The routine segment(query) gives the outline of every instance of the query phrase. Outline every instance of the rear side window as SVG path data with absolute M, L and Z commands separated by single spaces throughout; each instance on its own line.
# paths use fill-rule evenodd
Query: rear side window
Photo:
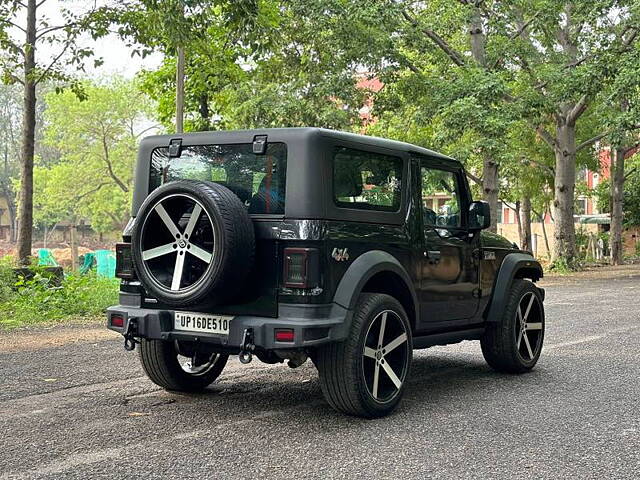
M 284 214 L 286 173 L 286 145 L 282 143 L 273 143 L 269 144 L 265 155 L 257 155 L 252 152 L 252 143 L 245 144 L 189 146 L 183 147 L 179 158 L 169 158 L 168 147 L 157 148 L 152 152 L 150 178 L 150 191 L 169 181 L 184 179 L 212 181 L 225 186 L 235 193 L 251 214 Z
M 339 147 L 334 151 L 333 160 L 333 178 L 334 200 L 337 206 L 344 208 L 396 212 L 400 210 L 403 164 L 402 158 L 343 147 Z

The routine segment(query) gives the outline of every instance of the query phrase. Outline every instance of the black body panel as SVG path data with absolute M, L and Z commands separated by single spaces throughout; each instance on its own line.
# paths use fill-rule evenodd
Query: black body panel
M 479 338 L 496 288 L 504 290 L 510 282 L 495 283 L 504 260 L 509 254 L 523 255 L 522 260 L 539 266 L 535 260 L 498 235 L 469 230 L 467 216 L 472 199 L 462 165 L 449 157 L 406 143 L 315 128 L 292 128 L 162 135 L 145 138 L 140 145 L 132 210 L 133 219 L 148 194 L 151 153 L 155 148 L 168 146 L 171 140 L 180 139 L 183 146 L 249 143 L 258 135 L 265 135 L 268 141 L 286 144 L 287 161 L 285 215 L 252 215 L 256 238 L 256 259 L 253 271 L 246 283 L 238 286 L 242 296 L 229 304 L 204 304 L 187 307 L 189 311 L 236 316 L 239 320 L 226 346 L 216 338 L 206 339 L 223 347 L 236 348 L 241 325 L 262 330 L 264 348 L 275 348 L 271 338 L 274 325 L 291 326 L 304 338 L 304 323 L 328 326 L 326 341 L 340 340 L 349 324 L 358 295 L 363 291 L 378 292 L 395 281 L 395 288 L 406 293 L 401 300 L 412 322 L 416 347 Z M 402 186 L 400 206 L 397 211 L 363 210 L 336 203 L 334 199 L 332 156 L 340 146 L 402 159 Z M 421 169 L 424 165 L 450 173 L 456 178 L 459 196 L 459 226 L 439 228 L 424 223 Z M 140 332 L 150 338 L 177 339 L 168 322 L 174 309 L 149 298 L 135 280 L 121 285 L 121 304 L 109 311 L 123 313 L 126 317 L 143 319 Z M 284 252 L 286 248 L 317 249 L 318 284 L 311 288 L 290 288 L 283 285 Z M 516 262 L 515 269 L 506 276 L 513 278 L 520 263 Z M 123 234 L 127 241 L 129 226 Z

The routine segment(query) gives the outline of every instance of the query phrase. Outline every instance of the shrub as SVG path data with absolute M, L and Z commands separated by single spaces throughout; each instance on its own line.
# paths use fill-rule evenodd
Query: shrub
M 55 286 L 53 278 L 42 269 L 34 267 L 35 273 L 31 279 L 20 277 L 16 280 L 11 266 L 0 264 L 0 294 L 2 298 L 0 305 L 0 327 L 9 328 L 40 323 L 54 323 L 72 319 L 79 319 L 97 316 L 104 312 L 105 308 L 117 302 L 118 280 L 96 276 L 93 272 L 83 275 L 76 273 L 66 275 L 60 286 Z

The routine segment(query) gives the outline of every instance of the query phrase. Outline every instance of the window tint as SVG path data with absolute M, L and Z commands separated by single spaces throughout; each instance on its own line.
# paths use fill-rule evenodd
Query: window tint
M 334 152 L 333 163 L 333 183 L 335 203 L 340 207 L 347 208 L 386 211 L 398 211 L 400 207 L 402 179 L 402 168 L 403 162 L 401 158 L 352 149 L 341 147 Z
M 152 153 L 150 179 L 150 191 L 169 181 L 184 179 L 211 181 L 224 185 L 237 195 L 251 214 L 284 214 L 286 163 L 286 146 L 282 143 L 269 144 L 265 155 L 255 155 L 252 151 L 252 144 L 188 146 L 183 148 L 179 158 L 169 158 L 167 147 L 156 148 Z
M 422 191 L 423 221 L 425 226 L 435 226 L 444 228 L 461 226 L 460 205 L 460 198 L 458 189 L 458 185 L 455 173 L 429 168 L 421 167 Z

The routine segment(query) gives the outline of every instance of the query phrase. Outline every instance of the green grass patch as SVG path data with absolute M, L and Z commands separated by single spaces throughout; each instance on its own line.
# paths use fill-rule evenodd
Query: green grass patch
M 100 277 L 93 272 L 83 275 L 76 273 L 66 274 L 59 287 L 55 285 L 55 280 L 42 269 L 32 267 L 35 271 L 33 278 L 28 280 L 22 277 L 15 277 L 10 259 L 0 259 L 0 328 L 7 329 L 39 324 L 51 324 L 97 318 L 109 306 L 117 303 L 119 279 Z

